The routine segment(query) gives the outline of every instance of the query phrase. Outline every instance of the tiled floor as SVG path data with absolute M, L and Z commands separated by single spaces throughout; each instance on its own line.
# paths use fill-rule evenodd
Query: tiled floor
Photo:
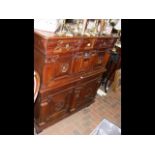
M 44 130 L 39 134 L 44 135 L 89 135 L 98 124 L 104 119 L 106 119 L 117 125 L 117 126 L 121 128 L 121 93 L 120 91 L 116 92 L 109 90 L 108 94 L 106 96 L 102 96 L 102 97 L 97 95 L 94 103 L 90 106 L 66 118 L 50 127 Z

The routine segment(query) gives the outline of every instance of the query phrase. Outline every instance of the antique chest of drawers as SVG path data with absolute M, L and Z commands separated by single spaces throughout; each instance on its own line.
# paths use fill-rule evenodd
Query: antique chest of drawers
M 39 31 L 34 31 L 34 64 L 35 70 L 39 73 L 41 82 L 39 94 L 35 104 L 34 112 L 35 116 L 35 126 L 38 132 L 49 126 L 89 105 L 93 102 L 96 95 L 97 90 L 100 85 L 103 73 L 106 69 L 105 67 L 108 61 L 109 57 L 109 51 L 112 49 L 117 38 L 111 37 L 113 36 L 97 37 L 55 37 L 43 32 Z

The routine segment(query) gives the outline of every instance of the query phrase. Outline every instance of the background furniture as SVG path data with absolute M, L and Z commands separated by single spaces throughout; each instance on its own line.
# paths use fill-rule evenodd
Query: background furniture
M 116 48 L 115 46 L 116 52 L 111 51 L 109 60 L 106 66 L 107 70 L 108 71 L 104 72 L 102 79 L 102 84 L 104 87 L 104 91 L 107 92 L 107 90 L 111 85 L 113 83 L 116 70 L 121 68 L 121 48 L 120 46 L 116 46 Z
M 35 70 L 34 73 L 34 104 L 37 97 L 39 91 L 40 85 L 40 79 L 39 75 Z M 34 127 L 34 136 L 36 134 L 36 130 Z
M 105 67 L 108 61 L 109 57 L 109 52 L 113 47 L 117 39 L 117 38 L 111 36 L 97 37 L 87 37 L 83 36 L 65 37 L 67 36 L 61 37 L 51 36 L 50 32 L 36 31 L 34 33 L 34 62 L 35 70 L 39 73 L 41 80 L 41 86 L 38 97 L 36 101 L 35 108 L 35 125 L 38 132 L 49 126 L 89 105 L 93 102 L 96 95 L 97 90 L 101 83 L 102 75 L 106 70 Z
M 116 92 L 118 90 L 120 90 L 121 86 L 121 69 L 119 69 L 115 71 L 114 82 L 113 80 L 112 86 L 112 90 Z
M 39 91 L 40 85 L 40 79 L 39 75 L 35 70 L 34 73 L 34 103 L 36 99 Z

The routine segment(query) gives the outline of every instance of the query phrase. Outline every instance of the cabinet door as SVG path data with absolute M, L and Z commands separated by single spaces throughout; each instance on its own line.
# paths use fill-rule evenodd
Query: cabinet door
M 40 126 L 46 124 L 49 120 L 50 122 L 55 121 L 62 118 L 66 115 L 68 114 L 71 101 L 72 92 L 72 88 L 71 88 L 60 91 L 56 91 L 58 92 L 54 94 L 49 92 L 49 94 L 41 100 L 38 109 L 37 107 L 37 112 L 35 116 L 37 121 Z
M 71 99 L 72 89 L 67 89 L 69 90 L 64 90 L 56 93 L 56 94 L 49 96 L 48 95 L 49 109 L 49 117 L 50 119 L 54 119 L 62 117 L 69 111 L 70 103 L 71 103 Z
M 84 82 L 80 84 L 80 85 L 75 88 L 74 93 L 72 104 L 70 111 L 73 111 L 80 108 L 88 105 L 93 102 L 94 99 L 96 95 L 97 90 L 100 84 L 101 78 L 97 78 L 97 79 L 90 80 L 89 82 Z

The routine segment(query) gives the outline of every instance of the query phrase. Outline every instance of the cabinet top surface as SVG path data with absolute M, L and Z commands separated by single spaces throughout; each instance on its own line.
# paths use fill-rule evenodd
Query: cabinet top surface
M 59 39 L 62 38 L 117 38 L 117 36 L 110 35 L 100 36 L 83 36 L 85 35 L 81 36 L 57 36 L 53 33 L 45 31 L 43 31 L 35 29 L 34 32 L 36 34 L 37 34 L 45 39 L 51 39 L 56 38 L 54 39 L 59 38 Z

